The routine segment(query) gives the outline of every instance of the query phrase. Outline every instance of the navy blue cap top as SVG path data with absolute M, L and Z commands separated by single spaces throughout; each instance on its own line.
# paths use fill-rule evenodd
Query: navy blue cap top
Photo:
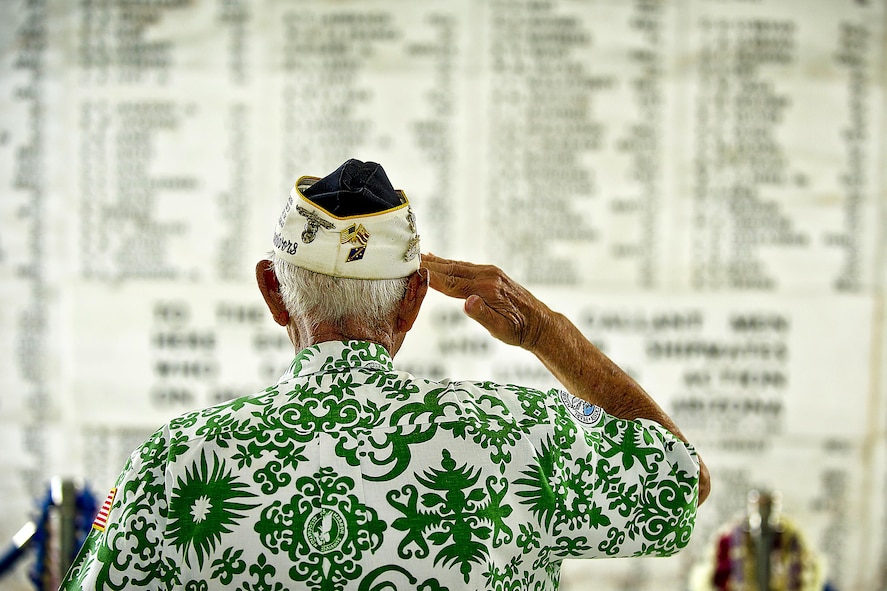
M 336 170 L 301 192 L 309 200 L 336 217 L 345 217 L 370 214 L 385 211 L 401 205 L 405 202 L 403 195 L 394 189 L 381 165 L 373 162 L 365 162 L 355 159 L 349 159 Z

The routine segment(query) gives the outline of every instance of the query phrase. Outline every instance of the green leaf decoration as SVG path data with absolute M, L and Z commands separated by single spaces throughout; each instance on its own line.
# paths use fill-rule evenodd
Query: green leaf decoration
M 190 565 L 190 550 L 196 555 L 198 567 L 202 567 L 204 558 L 213 551 L 225 533 L 230 533 L 237 522 L 245 517 L 246 512 L 258 505 L 239 501 L 256 497 L 246 489 L 248 484 L 237 480 L 230 468 L 214 454 L 211 463 L 207 461 L 206 453 L 201 453 L 200 457 L 183 475 L 178 477 L 170 500 L 168 533 L 173 544 L 184 555 L 186 564 Z

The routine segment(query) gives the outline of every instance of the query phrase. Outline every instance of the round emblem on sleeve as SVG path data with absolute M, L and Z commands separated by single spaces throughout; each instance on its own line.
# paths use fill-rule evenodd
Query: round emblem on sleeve
M 596 423 L 601 416 L 602 412 L 601 408 L 597 406 L 580 399 L 561 389 L 560 394 L 560 400 L 572 415 L 580 422 L 587 424 L 591 424 Z
M 306 541 L 314 548 L 323 554 L 339 547 L 346 536 L 346 522 L 340 513 L 333 509 L 327 508 L 322 508 L 313 513 L 306 522 L 304 532 Z

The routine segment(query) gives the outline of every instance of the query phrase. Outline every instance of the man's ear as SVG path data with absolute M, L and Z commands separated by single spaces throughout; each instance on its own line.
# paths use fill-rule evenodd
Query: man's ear
M 283 302 L 277 278 L 271 266 L 271 261 L 267 260 L 260 260 L 256 266 L 256 278 L 259 289 L 276 323 L 282 326 L 288 326 L 290 317 Z
M 401 332 L 405 333 L 411 329 L 417 317 L 423 301 L 427 292 L 429 284 L 429 271 L 424 268 L 419 268 L 416 272 L 411 275 L 408 282 L 406 292 L 399 308 L 397 323 L 397 330 Z

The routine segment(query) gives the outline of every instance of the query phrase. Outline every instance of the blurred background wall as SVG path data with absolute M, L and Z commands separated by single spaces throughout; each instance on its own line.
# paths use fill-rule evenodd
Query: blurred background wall
M 69 478 L 104 498 L 129 452 L 160 424 L 182 412 L 264 388 L 285 370 L 293 351 L 285 335 L 269 318 L 251 277 L 254 264 L 268 251 L 275 221 L 297 176 L 327 174 L 349 157 L 380 162 L 414 203 L 425 252 L 499 265 L 575 322 L 658 399 L 697 446 L 711 468 L 714 493 L 700 512 L 696 536 L 687 551 L 668 559 L 571 562 L 564 567 L 563 589 L 609 591 L 702 588 L 718 538 L 743 519 L 750 490 L 779 493 L 780 514 L 796 526 L 820 560 L 834 589 L 867 591 L 887 588 L 885 417 L 885 338 L 884 4 L 883 0 L 305 0 L 8 0 L 0 9 L 0 545 L 39 512 L 53 476 Z M 396 364 L 417 374 L 556 385 L 533 359 L 492 342 L 462 317 L 457 303 L 432 296 Z M 27 589 L 33 551 L 0 582 L 2 589 Z

